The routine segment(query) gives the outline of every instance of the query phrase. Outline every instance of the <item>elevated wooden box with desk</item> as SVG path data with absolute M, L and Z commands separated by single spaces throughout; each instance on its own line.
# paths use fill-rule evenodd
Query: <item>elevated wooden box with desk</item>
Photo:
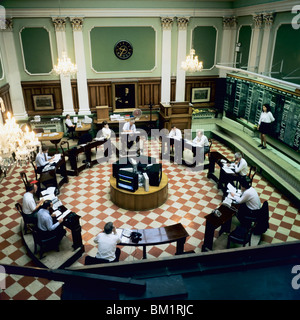
M 187 129 L 191 129 L 192 117 L 192 104 L 188 102 L 170 102 L 170 104 L 166 104 L 162 103 L 160 105 L 159 119 L 160 125 L 160 129 L 164 128 L 170 131 L 172 126 L 175 125 L 178 129 L 182 130 Z

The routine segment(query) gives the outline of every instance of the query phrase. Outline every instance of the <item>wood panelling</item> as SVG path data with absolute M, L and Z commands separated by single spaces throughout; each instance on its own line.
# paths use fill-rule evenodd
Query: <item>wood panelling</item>
M 202 108 L 211 107 L 215 107 L 216 87 L 216 85 L 218 77 L 187 77 L 186 80 L 186 87 L 185 91 L 186 97 L 185 101 L 191 101 L 191 98 L 192 88 L 211 88 L 211 93 L 210 100 L 209 102 L 197 103 L 193 104 L 195 108 L 196 107 Z
M 60 81 L 33 81 L 29 82 L 22 82 L 23 92 L 26 110 L 29 116 L 33 116 L 37 114 L 42 115 L 52 114 L 55 115 L 62 114 L 63 110 L 63 105 Z M 88 89 L 89 106 L 91 110 L 91 112 L 96 113 L 96 106 L 108 106 L 111 113 L 113 111 L 112 104 L 112 83 L 121 83 L 124 79 L 91 79 L 87 81 Z M 159 110 L 161 95 L 161 78 L 142 78 L 138 79 L 128 79 L 128 81 L 134 81 L 138 83 L 137 95 L 139 108 L 145 111 L 149 109 L 149 105 L 153 104 L 153 110 Z M 196 107 L 214 107 L 215 103 L 216 87 L 217 77 L 186 77 L 185 101 L 191 101 L 191 94 L 192 88 L 205 87 L 211 87 L 211 93 L 210 102 L 200 103 L 195 104 Z M 55 110 L 40 112 L 42 111 L 36 112 L 33 107 L 32 94 L 53 94 L 54 98 Z M 77 83 L 76 79 L 71 81 L 74 108 L 75 112 L 79 112 L 79 107 Z M 175 101 L 176 91 L 176 78 L 171 78 L 171 101 Z
M 0 88 L 0 96 L 3 100 L 5 108 L 5 112 L 4 110 L 3 114 L 1 109 L 0 111 L 3 121 L 7 118 L 6 115 L 7 112 L 11 112 L 9 113 L 13 114 L 13 111 L 10 97 L 9 88 L 10 88 L 9 84 L 6 84 Z
M 42 115 L 58 115 L 62 114 L 63 110 L 63 106 L 61 88 L 60 81 L 36 81 L 34 82 L 21 82 L 26 110 L 29 116 L 33 116 L 37 114 Z M 35 111 L 34 109 L 32 95 L 36 94 L 40 95 L 49 94 L 54 94 L 54 110 L 40 111 Z

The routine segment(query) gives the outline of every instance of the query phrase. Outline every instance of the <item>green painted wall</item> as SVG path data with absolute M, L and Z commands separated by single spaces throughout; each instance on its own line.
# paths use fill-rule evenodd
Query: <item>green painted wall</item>
M 49 41 L 47 52 L 47 58 L 48 64 L 47 70 L 49 70 L 50 65 L 49 52 L 50 49 L 52 53 L 52 64 L 57 64 L 57 50 L 55 32 L 53 24 L 51 18 L 35 18 L 31 19 L 27 18 L 13 18 L 13 31 L 16 49 L 17 54 L 18 64 L 20 72 L 21 81 L 35 81 L 52 80 L 56 80 L 60 78 L 52 73 L 49 75 L 30 75 L 25 71 L 23 62 L 21 40 L 20 33 L 26 28 L 38 28 L 39 30 L 43 27 L 45 31 L 49 31 L 48 35 Z M 35 53 L 28 48 L 27 51 L 36 56 L 38 62 L 38 69 L 45 69 L 41 64 L 44 59 L 40 53 Z M 31 39 L 27 39 L 26 41 L 30 42 L 35 48 L 39 49 L 39 44 L 37 43 L 40 37 Z M 34 61 L 30 61 L 31 64 L 33 67 Z M 28 54 L 28 58 L 30 59 Z M 43 34 L 46 35 L 46 33 Z M 41 51 L 44 52 L 44 50 Z
M 193 34 L 193 42 L 195 51 L 198 56 L 199 61 L 203 61 L 203 68 L 206 69 L 210 69 L 214 66 L 215 62 L 216 41 L 217 37 L 217 30 L 212 26 L 199 26 L 194 29 Z
M 282 74 L 274 74 L 274 78 L 275 77 L 281 78 L 290 74 L 290 76 L 295 77 L 299 77 L 299 79 L 289 80 L 295 83 L 300 83 L 300 36 L 300 31 L 292 28 L 291 24 L 282 24 L 277 31 L 275 46 L 274 52 L 273 61 L 274 66 L 272 70 L 275 71 L 279 70 L 279 65 L 274 65 L 279 62 L 283 60 Z
M 238 42 L 241 44 L 240 51 L 241 52 L 237 53 L 236 60 L 236 64 L 238 68 L 244 68 L 248 66 L 248 62 L 250 45 L 251 41 L 252 27 L 248 25 L 243 25 L 239 30 Z
M 187 54 L 189 54 L 189 51 L 192 46 L 194 47 L 199 60 L 203 62 L 204 69 L 208 69 L 212 67 L 212 64 L 216 64 L 220 61 L 222 40 L 222 35 L 223 29 L 222 22 L 222 18 L 191 18 L 188 25 L 187 42 Z M 194 75 L 198 76 L 201 75 L 205 76 L 210 75 L 218 75 L 219 69 L 213 68 L 210 70 L 204 70 L 200 73 L 201 72 L 190 73 L 192 74 L 187 73 L 187 75 Z
M 26 69 L 29 73 L 33 74 L 46 73 L 50 73 L 53 69 L 51 53 L 51 49 L 49 35 L 48 31 L 44 28 L 24 28 L 20 33 L 24 57 L 24 61 Z
M 87 79 L 127 78 L 140 77 L 160 77 L 161 73 L 161 27 L 160 18 L 86 18 L 84 21 L 83 34 L 86 63 Z M 133 56 L 127 60 L 122 61 L 117 58 L 114 53 L 114 46 L 117 41 L 121 40 L 121 36 L 133 44 L 134 50 Z M 101 48 L 101 42 L 96 38 L 97 32 L 101 32 L 106 42 L 110 43 L 108 47 Z M 96 72 L 99 69 L 93 70 L 92 65 L 94 58 L 99 62 L 99 66 L 103 68 L 100 73 Z M 146 61 L 148 70 L 143 66 L 142 59 Z M 111 40 L 105 33 L 106 30 L 111 36 Z M 100 56 L 100 53 L 104 55 L 105 59 Z M 100 50 L 99 56 L 97 51 Z M 137 62 L 137 66 L 133 65 Z
M 93 69 L 98 72 L 117 71 L 138 71 L 147 70 L 151 71 L 155 66 L 155 30 L 151 27 L 95 27 L 90 31 L 91 53 Z M 114 53 L 115 44 L 121 40 L 126 40 L 133 46 L 133 54 L 128 60 L 120 60 Z

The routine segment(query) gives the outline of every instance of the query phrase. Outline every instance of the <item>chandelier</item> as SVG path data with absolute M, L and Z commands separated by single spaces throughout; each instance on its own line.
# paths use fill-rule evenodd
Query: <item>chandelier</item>
M 6 121 L 4 125 L 0 123 L 0 167 L 6 176 L 6 173 L 12 165 L 16 164 L 21 166 L 25 164 L 27 165 L 31 158 L 33 154 L 37 149 L 40 145 L 40 143 L 34 132 L 30 131 L 26 125 L 23 131 L 16 122 L 14 117 L 8 112 Z
M 190 53 L 186 58 L 186 60 L 181 63 L 181 68 L 186 71 L 191 72 L 202 71 L 203 69 L 203 63 L 202 61 L 198 61 L 198 56 L 195 56 L 194 58 L 195 52 L 195 50 L 191 48 Z
M 56 74 L 66 76 L 64 77 L 70 76 L 74 76 L 77 72 L 77 65 L 72 63 L 70 58 L 67 57 L 67 54 L 64 50 L 62 53 L 62 58 L 59 58 L 58 60 L 58 64 L 54 66 L 54 70 Z

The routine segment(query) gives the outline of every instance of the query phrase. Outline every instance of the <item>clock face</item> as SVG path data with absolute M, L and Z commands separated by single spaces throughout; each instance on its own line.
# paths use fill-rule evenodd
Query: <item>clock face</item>
M 125 60 L 131 57 L 133 53 L 133 48 L 131 44 L 128 41 L 122 40 L 118 42 L 117 42 L 114 48 L 114 52 L 117 57 L 122 60 Z

